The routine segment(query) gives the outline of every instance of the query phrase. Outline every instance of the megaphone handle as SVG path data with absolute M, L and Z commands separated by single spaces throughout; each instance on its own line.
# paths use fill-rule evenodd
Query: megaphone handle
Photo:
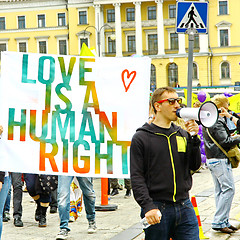
M 191 132 L 190 133 L 191 136 L 193 136 L 197 134 L 193 131 Z M 183 119 L 186 123 L 188 121 L 192 119 L 183 118 Z

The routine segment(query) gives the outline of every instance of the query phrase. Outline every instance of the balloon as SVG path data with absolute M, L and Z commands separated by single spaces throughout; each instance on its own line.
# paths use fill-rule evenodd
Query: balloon
M 225 97 L 228 97 L 228 92 L 224 92 Z
M 201 154 L 201 161 L 202 163 L 206 163 L 206 155 Z
M 206 100 L 204 101 L 210 101 L 211 97 L 210 97 L 209 93 L 206 93 Z
M 204 91 L 200 91 L 197 95 L 199 101 L 202 103 L 206 100 L 206 96 L 207 97 L 205 92 Z

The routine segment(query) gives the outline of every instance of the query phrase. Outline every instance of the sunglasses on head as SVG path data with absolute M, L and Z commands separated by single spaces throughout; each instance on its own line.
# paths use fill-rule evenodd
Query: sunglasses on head
M 166 101 L 168 101 L 170 105 L 174 105 L 176 101 L 177 102 L 179 103 L 177 104 L 181 104 L 182 102 L 182 98 L 167 98 L 169 99 L 165 99 L 157 101 L 157 103 L 162 103 Z

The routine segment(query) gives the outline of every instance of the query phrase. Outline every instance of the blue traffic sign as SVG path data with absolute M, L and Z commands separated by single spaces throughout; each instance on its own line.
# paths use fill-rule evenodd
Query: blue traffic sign
M 195 29 L 200 33 L 207 33 L 207 29 L 208 11 L 208 2 L 198 2 L 194 1 L 192 2 L 186 1 L 178 1 L 177 4 L 176 28 L 176 33 L 185 33 L 187 29 L 191 28 Z

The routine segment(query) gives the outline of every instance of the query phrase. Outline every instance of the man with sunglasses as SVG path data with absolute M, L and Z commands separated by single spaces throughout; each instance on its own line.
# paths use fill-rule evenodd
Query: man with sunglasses
M 180 106 L 181 100 L 174 89 L 170 87 L 156 89 L 152 96 L 152 104 L 155 114 L 155 118 L 151 124 L 146 123 L 133 135 L 130 151 L 130 167 L 132 186 L 134 197 L 141 207 L 141 218 L 145 217 L 150 226 L 144 230 L 146 240 L 168 240 L 171 238 L 181 240 L 195 240 L 199 239 L 199 234 L 198 223 L 194 209 L 189 198 L 189 194 L 192 184 L 191 170 L 196 171 L 201 166 L 200 141 L 197 135 L 199 129 L 197 123 L 193 120 L 186 122 L 186 127 L 187 131 L 171 122 L 177 120 L 176 111 Z M 194 132 L 194 137 L 189 133 Z M 162 214 L 159 216 L 159 209 Z

